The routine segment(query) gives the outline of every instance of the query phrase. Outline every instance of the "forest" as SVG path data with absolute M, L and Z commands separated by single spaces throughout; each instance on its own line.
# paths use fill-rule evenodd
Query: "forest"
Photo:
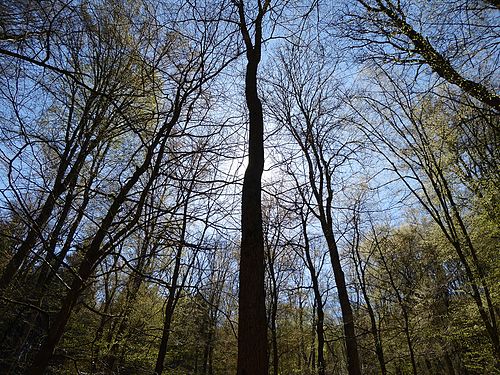
M 0 7 L 0 374 L 151 375 L 451 375 L 500 374 L 500 0 L 3 0 Z

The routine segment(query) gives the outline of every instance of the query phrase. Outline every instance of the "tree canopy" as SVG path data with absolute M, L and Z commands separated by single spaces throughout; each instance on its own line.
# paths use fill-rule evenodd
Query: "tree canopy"
M 500 4 L 493 0 L 359 0 L 351 1 L 225 0 L 178 1 L 122 0 L 46 1 L 21 0 L 0 3 L 0 313 L 0 374 L 166 374 L 221 375 L 500 374 L 500 36 Z

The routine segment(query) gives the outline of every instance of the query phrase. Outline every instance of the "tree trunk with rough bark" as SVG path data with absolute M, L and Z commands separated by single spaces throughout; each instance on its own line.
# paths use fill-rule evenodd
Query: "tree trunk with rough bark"
M 268 375 L 269 363 L 265 298 L 265 279 L 264 248 L 261 201 L 261 179 L 264 166 L 263 125 L 263 111 L 257 88 L 257 71 L 261 56 L 262 32 L 262 20 L 268 6 L 268 2 L 263 6 L 259 1 L 259 12 L 253 23 L 255 30 L 255 39 L 253 43 L 246 20 L 243 2 L 238 2 L 239 27 L 247 49 L 247 63 L 245 81 L 245 94 L 249 117 L 249 135 L 248 164 L 244 177 L 242 196 L 242 213 L 241 222 L 242 234 L 240 259 L 238 345 L 237 375 Z

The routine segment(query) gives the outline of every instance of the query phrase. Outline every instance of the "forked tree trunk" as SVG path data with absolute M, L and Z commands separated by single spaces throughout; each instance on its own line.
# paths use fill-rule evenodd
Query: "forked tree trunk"
M 265 279 L 264 248 L 261 201 L 261 178 L 264 166 L 263 127 L 263 111 L 257 88 L 257 71 L 261 56 L 262 22 L 268 3 L 264 7 L 260 6 L 259 13 L 253 25 L 255 29 L 255 41 L 253 45 L 247 26 L 243 2 L 238 2 L 237 6 L 240 19 L 240 28 L 247 50 L 247 62 L 245 82 L 245 94 L 249 117 L 249 135 L 248 164 L 244 178 L 242 196 L 242 215 L 241 220 L 242 234 L 240 259 L 238 345 L 237 375 L 268 375 L 269 363 L 265 298 Z

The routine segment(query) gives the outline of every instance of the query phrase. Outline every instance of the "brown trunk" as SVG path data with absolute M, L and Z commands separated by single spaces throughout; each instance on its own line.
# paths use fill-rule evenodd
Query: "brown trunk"
M 405 323 L 404 330 L 405 335 L 410 355 L 410 359 L 412 366 L 413 375 L 418 375 L 417 366 L 414 351 L 413 345 L 409 329 L 409 318 L 405 308 L 403 311 L 404 323 Z
M 213 360 L 214 338 L 214 320 L 210 317 L 208 322 L 206 322 L 208 326 L 207 329 L 208 331 L 204 347 L 203 360 L 202 375 L 213 375 Z
M 114 343 L 110 346 L 108 355 L 106 360 L 108 369 L 112 372 L 116 370 L 116 362 L 123 352 L 123 348 L 126 344 L 124 341 L 129 324 L 130 315 L 136 302 L 138 293 L 143 281 L 142 275 L 138 274 L 132 274 L 129 283 L 130 285 L 127 294 L 121 320 L 116 331 L 116 336 L 114 339 Z M 144 267 L 143 254 L 140 259 L 137 269 L 140 273 L 144 273 Z
M 272 342 L 272 355 L 273 371 L 273 375 L 278 375 L 279 373 L 279 355 L 277 343 L 278 343 L 277 338 L 277 336 L 276 317 L 274 316 L 272 322 L 271 328 Z M 274 315 L 274 311 L 273 314 Z
M 263 146 L 263 119 L 262 106 L 257 93 L 257 72 L 258 60 L 253 54 L 249 54 L 246 77 L 246 99 L 250 117 L 249 130 L 249 162 L 244 176 L 242 200 L 242 231 L 239 284 L 239 314 L 238 337 L 238 375 L 268 375 L 267 327 L 265 306 L 264 259 L 264 249 L 261 204 L 261 178 L 264 163 Z
M 57 171 L 55 179 L 52 188 L 43 205 L 38 216 L 33 221 L 23 242 L 22 242 L 14 255 L 7 264 L 0 278 L 0 293 L 7 288 L 14 278 L 25 260 L 33 249 L 40 235 L 50 218 L 58 200 L 63 193 L 76 181 L 83 165 L 88 154 L 96 145 L 92 143 L 89 137 L 84 139 L 83 144 L 72 167 L 68 170 L 68 168 L 71 163 L 71 159 L 74 154 L 76 149 L 76 145 L 67 144 Z M 80 126 L 86 123 L 85 115 L 80 122 Z M 89 104 L 87 102 L 87 109 Z
M 182 258 L 187 227 L 188 213 L 188 208 L 190 201 L 191 194 L 193 190 L 195 179 L 193 178 L 187 192 L 183 209 L 183 221 L 180 236 L 180 243 L 175 254 L 175 262 L 169 289 L 169 294 L 165 308 L 164 325 L 159 350 L 155 367 L 154 375 L 160 375 L 163 373 L 165 360 L 166 356 L 171 324 L 175 308 L 180 297 L 180 294 L 185 284 L 187 273 L 184 276 L 179 283 L 180 272 L 181 270 Z
M 316 144 L 313 131 L 314 124 L 309 113 L 305 110 L 301 109 L 304 119 L 306 127 L 306 137 L 304 137 L 304 133 L 294 128 L 293 124 L 289 122 L 289 128 L 293 136 L 301 148 L 306 159 L 308 167 L 309 182 L 317 204 L 317 210 L 314 215 L 319 219 L 324 237 L 327 244 L 334 275 L 342 315 L 347 357 L 348 371 L 349 375 L 361 375 L 361 370 L 358 353 L 353 314 L 349 299 L 347 288 L 338 250 L 336 241 L 333 230 L 332 203 L 334 195 L 333 180 L 332 171 L 329 159 L 324 153 L 323 149 Z
M 367 290 L 366 274 L 362 263 L 362 259 L 359 250 L 361 236 L 359 229 L 359 212 L 356 212 L 354 219 L 354 231 L 355 233 L 352 247 L 353 257 L 356 263 L 355 268 L 356 273 L 360 287 L 370 320 L 370 331 L 374 340 L 375 350 L 380 367 L 381 375 L 386 375 L 387 371 L 382 343 L 381 334 L 377 326 L 377 321 L 370 297 Z
M 22 264 L 33 249 L 34 246 L 40 233 L 49 219 L 54 207 L 56 203 L 56 199 L 63 193 L 63 189 L 62 184 L 58 184 L 49 195 L 39 215 L 34 222 L 27 235 L 24 241 L 23 241 L 14 255 L 7 264 L 0 279 L 0 292 L 7 288 L 15 276 Z
M 64 300 L 61 308 L 55 318 L 53 324 L 50 329 L 47 337 L 41 346 L 40 350 L 36 355 L 32 364 L 28 369 L 26 373 L 28 375 L 40 375 L 45 374 L 50 359 L 55 348 L 63 334 L 67 323 L 70 317 L 72 310 L 78 299 L 81 293 L 83 285 L 83 280 L 87 280 L 92 272 L 92 265 L 89 263 L 84 261 L 80 267 L 77 278 L 75 277 L 70 289 Z
M 276 279 L 273 268 L 275 266 L 269 262 L 269 266 L 271 275 L 272 293 L 272 299 L 270 309 L 271 309 L 270 318 L 271 343 L 272 345 L 272 357 L 273 375 L 279 375 L 279 353 L 278 349 L 277 328 L 277 319 L 278 297 L 278 291 Z
M 162 375 L 164 368 L 164 363 L 167 351 L 167 347 L 169 338 L 170 330 L 175 304 L 174 302 L 176 298 L 174 297 L 176 296 L 175 290 L 176 289 L 170 291 L 165 310 L 164 324 L 162 334 L 159 350 L 155 366 L 154 375 Z
M 305 343 L 304 336 L 305 338 L 304 326 L 303 311 L 304 309 L 302 300 L 300 296 L 299 297 L 299 321 L 300 343 L 300 354 L 299 352 L 297 356 L 298 358 L 298 367 L 302 372 L 303 366 L 308 366 L 308 361 L 305 347 Z
M 380 367 L 381 375 L 387 375 L 387 370 L 385 362 L 385 358 L 381 339 L 376 320 L 375 313 L 371 304 L 371 301 L 367 293 L 365 281 L 360 280 L 360 283 L 363 295 L 366 305 L 370 320 L 371 328 L 371 333 L 374 340 L 375 350 Z
M 361 375 L 360 365 L 357 346 L 357 340 L 355 332 L 354 319 L 344 275 L 341 264 L 337 246 L 331 228 L 327 228 L 322 224 L 329 251 L 336 284 L 337 288 L 338 296 L 342 314 L 345 338 L 347 358 L 348 370 L 349 375 Z
M 382 5 L 382 1 L 377 1 L 381 11 L 385 13 L 394 23 L 399 30 L 401 34 L 406 35 L 412 42 L 415 48 L 416 52 L 422 56 L 427 64 L 441 77 L 447 81 L 459 87 L 468 94 L 498 111 L 500 111 L 500 97 L 493 91 L 491 91 L 486 87 L 476 82 L 464 78 L 451 64 L 445 57 L 434 48 L 428 40 L 414 29 L 405 19 L 401 17 L 389 6 Z M 494 3 L 499 4 L 497 0 L 491 0 L 490 3 Z
M 255 46 L 252 43 L 245 17 L 243 2 L 238 2 L 237 6 L 240 19 L 240 28 L 247 50 L 247 62 L 245 82 L 245 94 L 249 117 L 249 135 L 248 164 L 243 181 L 241 226 L 242 230 L 239 283 L 239 301 L 238 348 L 237 375 L 268 375 L 269 363 L 265 298 L 265 281 L 264 248 L 261 201 L 261 179 L 264 166 L 263 115 L 262 104 L 258 95 L 257 86 L 257 71 L 261 56 L 262 30 L 262 19 L 266 11 L 268 4 L 259 7 L 259 13 L 253 25 L 255 29 Z
M 269 311 L 270 309 L 269 321 L 271 340 L 272 371 L 273 375 L 279 375 L 279 357 L 277 329 L 278 294 L 279 292 L 275 269 L 276 255 L 276 249 L 278 245 L 279 233 L 273 241 L 269 241 L 269 233 L 265 230 L 264 237 L 267 261 L 268 275 L 270 284 L 269 295 L 270 293 Z
M 394 279 L 391 271 L 382 252 L 379 247 L 379 251 L 382 262 L 389 278 L 390 284 L 395 293 L 403 317 L 404 325 L 403 329 L 405 336 L 409 352 L 413 375 L 418 375 L 417 367 L 413 345 L 411 337 L 410 328 L 410 319 L 408 314 L 407 305 L 406 301 L 404 301 L 401 295 Z M 377 246 L 378 248 L 378 241 Z
M 325 375 L 326 366 L 325 362 L 324 353 L 325 342 L 324 335 L 324 314 L 322 305 L 320 300 L 317 305 L 317 314 L 316 331 L 318 339 L 317 360 L 317 371 L 318 375 Z
M 317 375 L 325 375 L 326 365 L 324 354 L 325 340 L 324 325 L 324 317 L 323 302 L 319 285 L 318 275 L 311 257 L 310 250 L 309 239 L 307 233 L 307 218 L 302 216 L 302 229 L 304 237 L 304 252 L 306 256 L 307 267 L 309 271 L 311 278 L 314 295 L 316 306 L 317 321 L 316 322 L 316 332 L 318 340 L 317 355 Z

